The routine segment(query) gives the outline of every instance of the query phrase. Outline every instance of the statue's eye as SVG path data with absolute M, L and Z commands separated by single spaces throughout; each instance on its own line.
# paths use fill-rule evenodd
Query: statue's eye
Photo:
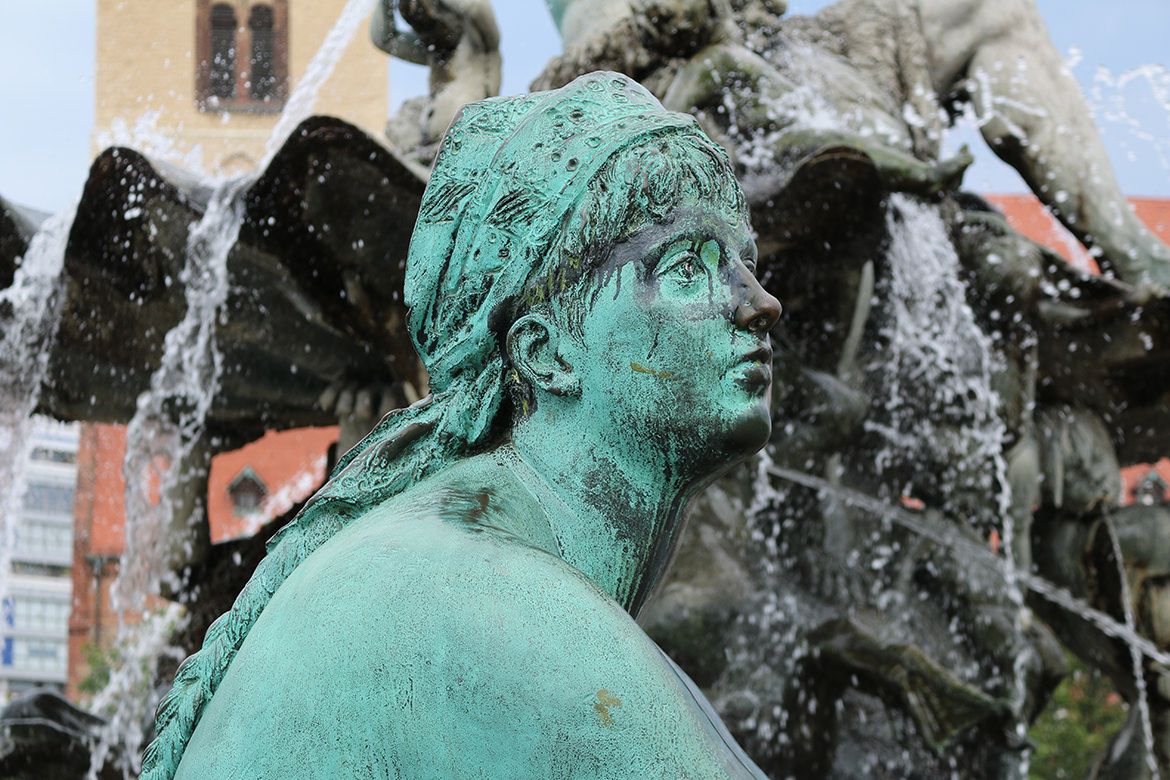
M 675 253 L 668 259 L 662 275 L 669 276 L 684 282 L 691 282 L 700 277 L 703 273 L 702 261 L 693 251 L 688 250 Z

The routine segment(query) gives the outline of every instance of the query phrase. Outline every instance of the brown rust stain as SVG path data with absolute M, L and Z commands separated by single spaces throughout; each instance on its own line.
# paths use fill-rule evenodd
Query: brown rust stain
M 661 372 L 631 361 L 630 365 L 632 370 L 636 372 L 648 374 L 660 378 L 669 378 L 673 377 L 673 374 L 668 372 Z
M 622 704 L 621 700 L 607 690 L 603 689 L 597 692 L 596 696 L 596 700 L 593 705 L 594 709 L 598 713 L 602 727 L 607 728 L 613 727 L 614 719 L 612 715 L 609 711 L 611 707 L 620 707 Z

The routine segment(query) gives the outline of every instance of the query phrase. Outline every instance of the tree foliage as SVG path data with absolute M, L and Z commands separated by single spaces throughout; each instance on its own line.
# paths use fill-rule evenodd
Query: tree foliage
M 1031 727 L 1029 734 L 1037 746 L 1030 763 L 1030 780 L 1077 780 L 1084 777 L 1093 760 L 1105 747 L 1124 722 L 1128 708 L 1108 679 L 1087 668 L 1078 660 L 1069 656 L 1070 672 L 1055 691 L 1049 705 Z

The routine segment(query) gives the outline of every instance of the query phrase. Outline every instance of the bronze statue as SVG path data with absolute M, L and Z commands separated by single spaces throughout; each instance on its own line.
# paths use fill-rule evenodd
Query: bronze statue
M 691 681 L 633 622 L 670 562 L 688 503 L 716 474 L 763 446 L 770 434 L 771 330 L 780 306 L 753 277 L 755 254 L 743 196 L 726 157 L 689 117 L 665 111 L 651 95 L 624 75 L 595 72 L 557 91 L 472 103 L 461 112 L 446 136 L 420 210 L 407 270 L 408 329 L 432 379 L 429 397 L 390 414 L 339 465 L 331 480 L 277 538 L 234 606 L 209 632 L 204 649 L 185 663 L 158 714 L 158 738 L 147 754 L 144 777 L 565 777 L 762 778 Z

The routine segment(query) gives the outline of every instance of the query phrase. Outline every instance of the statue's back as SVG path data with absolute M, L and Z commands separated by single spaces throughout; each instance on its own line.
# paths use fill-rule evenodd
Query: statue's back
M 464 468 L 447 479 L 439 478 L 367 512 L 300 565 L 274 596 L 231 665 L 188 745 L 177 778 L 475 777 L 704 778 L 761 777 L 708 712 L 709 705 L 618 604 L 570 565 L 519 537 L 529 519 L 515 514 L 540 511 L 521 487 L 494 476 L 492 489 L 468 484 Z

